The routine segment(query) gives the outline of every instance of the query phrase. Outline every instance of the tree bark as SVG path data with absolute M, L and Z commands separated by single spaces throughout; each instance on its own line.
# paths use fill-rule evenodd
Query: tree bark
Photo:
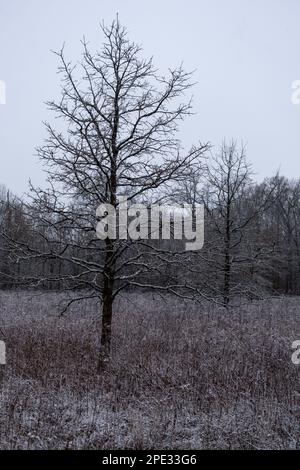
M 230 286 L 231 264 L 230 260 L 231 238 L 230 224 L 231 220 L 231 213 L 230 190 L 230 184 L 229 186 L 230 181 L 229 177 L 231 176 L 229 172 L 227 187 L 226 217 L 225 224 L 225 248 L 224 271 L 224 289 L 223 298 L 224 308 L 228 309 L 230 301 Z
M 98 368 L 100 371 L 108 368 L 110 360 L 111 350 L 111 333 L 113 306 L 113 297 L 112 293 L 109 288 L 103 295 L 102 317 L 101 340 L 99 361 Z
M 227 308 L 229 307 L 230 297 L 230 258 L 229 251 L 226 247 L 225 257 L 224 276 L 224 298 L 223 303 L 224 301 L 224 307 Z
M 113 240 L 106 239 L 106 255 L 104 273 L 102 303 L 101 337 L 99 361 L 98 366 L 99 371 L 107 369 L 109 365 L 111 353 L 111 333 L 113 310 L 113 305 L 114 295 L 113 295 L 115 271 L 114 248 Z

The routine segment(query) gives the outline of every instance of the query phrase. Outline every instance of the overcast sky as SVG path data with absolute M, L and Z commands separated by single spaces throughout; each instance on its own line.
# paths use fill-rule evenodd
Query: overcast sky
M 182 139 L 187 146 L 198 141 L 209 141 L 217 147 L 224 138 L 242 139 L 247 145 L 247 154 L 255 169 L 258 179 L 269 176 L 277 170 L 290 177 L 300 177 L 300 107 L 291 103 L 291 85 L 294 80 L 300 80 L 300 0 L 164 0 L 0 0 L 0 79 L 6 83 L 6 105 L 0 105 L 0 181 L 19 195 L 26 191 L 29 177 L 36 184 L 43 184 L 44 177 L 35 153 L 35 147 L 41 144 L 44 133 L 42 121 L 51 119 L 44 104 L 46 100 L 59 97 L 57 58 L 49 51 L 58 50 L 66 41 L 66 53 L 73 59 L 79 58 L 81 50 L 80 40 L 84 34 L 90 42 L 91 48 L 99 48 L 103 38 L 98 25 L 102 19 L 109 25 L 118 11 L 120 20 L 129 30 L 130 38 L 143 46 L 145 57 L 153 56 L 155 64 L 161 72 L 182 62 L 187 70 L 196 69 L 195 76 L 197 83 L 193 90 L 195 115 L 186 121 L 182 129 Z

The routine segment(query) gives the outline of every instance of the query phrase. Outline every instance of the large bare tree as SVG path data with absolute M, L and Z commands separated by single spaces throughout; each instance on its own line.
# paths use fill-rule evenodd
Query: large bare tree
M 72 302 L 89 296 L 100 298 L 102 305 L 102 327 L 99 366 L 105 367 L 110 357 L 113 302 L 118 294 L 131 285 L 136 286 L 160 287 L 158 283 L 149 286 L 149 282 L 145 283 L 145 275 L 152 269 L 151 256 L 155 258 L 154 268 L 157 276 L 162 273 L 161 266 L 166 257 L 140 240 L 97 239 L 95 229 L 97 223 L 96 210 L 99 205 L 108 203 L 117 208 L 120 196 L 127 196 L 129 203 L 145 200 L 153 202 L 161 197 L 163 187 L 183 177 L 195 160 L 201 158 L 208 145 L 195 145 L 188 151 L 184 150 L 178 138 L 178 125 L 183 118 L 191 113 L 191 104 L 183 95 L 191 86 L 191 75 L 181 67 L 169 70 L 166 76 L 159 76 L 151 60 L 144 60 L 141 56 L 141 48 L 129 40 L 126 30 L 117 19 L 110 27 L 102 26 L 105 41 L 100 51 L 92 53 L 85 39 L 82 43 L 83 51 L 81 63 L 74 65 L 66 59 L 64 49 L 57 53 L 60 62 L 59 71 L 62 80 L 61 97 L 59 101 L 49 101 L 48 106 L 57 119 L 56 126 L 46 123 L 47 137 L 45 142 L 37 151 L 47 173 L 48 189 L 32 188 L 32 199 L 29 212 L 35 226 L 36 242 L 34 247 L 20 245 L 22 256 L 36 260 L 46 259 L 50 263 L 54 259 L 64 266 L 63 270 L 52 274 L 52 281 L 64 283 L 66 289 L 78 289 L 81 293 Z M 172 288 L 172 283 L 163 287 Z

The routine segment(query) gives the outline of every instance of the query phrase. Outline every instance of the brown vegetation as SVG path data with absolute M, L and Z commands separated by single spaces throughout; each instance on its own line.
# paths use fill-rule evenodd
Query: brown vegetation
M 1 292 L 0 297 L 0 324 L 6 336 L 8 362 L 1 386 L 0 449 L 106 449 L 119 448 L 142 449 L 195 448 L 254 449 L 299 449 L 299 405 L 297 401 L 299 369 L 291 362 L 291 344 L 300 334 L 298 321 L 299 301 L 294 298 L 256 303 L 228 311 L 209 304 L 200 306 L 169 297 L 166 302 L 160 297 L 149 294 L 127 294 L 117 302 L 113 327 L 112 361 L 110 370 L 99 375 L 95 374 L 99 336 L 99 307 L 91 300 L 86 300 L 79 309 L 74 306 L 67 316 L 59 317 L 56 300 L 66 294 L 18 292 Z

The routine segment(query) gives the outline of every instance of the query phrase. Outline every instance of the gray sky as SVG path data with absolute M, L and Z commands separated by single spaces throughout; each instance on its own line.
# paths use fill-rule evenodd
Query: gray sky
M 187 120 L 182 127 L 182 139 L 187 146 L 198 141 L 209 141 L 217 147 L 224 138 L 242 139 L 247 145 L 247 152 L 259 179 L 270 175 L 280 168 L 281 172 L 290 177 L 300 177 L 300 106 L 291 104 L 291 83 L 300 78 L 300 1 L 296 0 L 155 0 L 148 1 L 131 0 L 0 0 L 0 80 L 5 81 L 7 89 L 6 105 L 0 105 L 0 181 L 19 195 L 26 191 L 29 177 L 36 184 L 43 184 L 44 177 L 34 149 L 41 143 L 44 134 L 42 120 L 51 119 L 44 104 L 45 100 L 59 97 L 57 59 L 49 50 L 59 50 L 65 40 L 67 55 L 73 59 L 79 58 L 81 50 L 80 40 L 85 34 L 92 47 L 98 48 L 103 39 L 98 25 L 102 19 L 109 24 L 118 12 L 121 22 L 128 28 L 131 39 L 143 45 L 145 56 L 154 56 L 154 62 L 161 72 L 182 62 L 187 70 L 197 69 L 194 78 L 198 82 L 193 91 L 195 115 Z

